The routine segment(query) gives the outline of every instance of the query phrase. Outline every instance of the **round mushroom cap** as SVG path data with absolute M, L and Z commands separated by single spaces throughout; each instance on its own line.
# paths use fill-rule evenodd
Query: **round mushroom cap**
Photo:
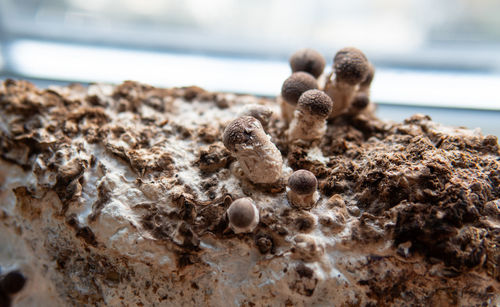
M 326 63 L 324 57 L 318 52 L 312 49 L 308 48 L 304 48 L 297 51 L 290 57 L 289 61 L 292 72 L 296 72 L 301 71 L 306 72 L 317 78 L 321 75 L 325 67 Z
M 288 185 L 292 191 L 300 195 L 311 194 L 315 192 L 317 188 L 317 180 L 314 174 L 309 171 L 305 170 L 296 170 L 290 177 L 288 181 Z
M 255 216 L 255 211 L 253 201 L 249 198 L 241 198 L 234 201 L 232 203 L 228 209 L 227 213 L 228 213 L 229 222 L 233 225 L 239 228 L 244 228 L 250 226 L 254 220 Z
M 364 87 L 370 86 L 373 80 L 375 72 L 375 70 L 374 66 L 370 63 L 369 62 L 369 67 L 368 72 L 365 78 L 360 84 L 360 86 L 366 86 Z
M 261 122 L 262 126 L 265 127 L 269 124 L 273 111 L 270 107 L 264 105 L 256 104 L 250 104 L 252 105 L 247 105 L 241 114 L 243 116 L 251 116 L 257 119 Z
M 358 49 L 352 47 L 348 47 L 342 49 L 338 51 L 334 58 L 334 67 L 336 78 L 351 85 L 355 85 L 361 83 L 366 77 L 369 71 L 369 63 L 365 55 Z
M 250 116 L 241 116 L 234 120 L 225 128 L 223 136 L 223 142 L 226 148 L 231 151 L 235 151 L 235 144 L 251 144 L 255 142 L 258 138 L 257 133 L 258 129 L 263 131 L 262 125 L 259 120 L 254 117 Z
M 308 90 L 313 89 L 317 89 L 318 85 L 316 80 L 311 74 L 304 72 L 295 72 L 288 78 L 284 82 L 282 87 L 281 94 L 285 101 L 292 105 L 296 105 L 298 100 L 303 93 Z
M 303 93 L 299 99 L 298 104 L 298 108 L 312 115 L 325 118 L 331 113 L 333 106 L 333 102 L 331 98 L 327 94 L 320 90 L 312 89 L 314 90 L 309 90 Z
M 352 107 L 353 107 L 360 110 L 360 109 L 364 109 L 368 105 L 370 101 L 368 95 L 365 93 L 364 93 L 361 92 L 356 94 L 352 102 Z
M 0 282 L 0 289 L 7 294 L 14 294 L 20 291 L 21 291 L 25 284 L 26 280 L 25 276 L 20 272 L 18 271 L 13 271 L 6 274 Z

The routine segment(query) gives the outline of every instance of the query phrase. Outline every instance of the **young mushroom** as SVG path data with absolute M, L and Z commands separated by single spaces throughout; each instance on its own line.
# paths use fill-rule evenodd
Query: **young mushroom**
M 304 48 L 297 51 L 290 57 L 289 61 L 292 72 L 297 72 L 301 71 L 306 72 L 317 78 L 322 74 L 326 63 L 324 57 L 318 52 L 312 49 L 308 48 Z
M 353 99 L 347 112 L 350 115 L 355 115 L 366 109 L 366 108 L 370 103 L 370 87 L 374 77 L 375 70 L 373 65 L 369 62 L 369 70 L 367 75 L 364 81 L 359 84 L 359 88 L 355 94 Z
M 294 114 L 294 117 L 290 125 L 288 133 L 288 137 L 290 141 L 296 140 L 298 139 L 306 141 L 311 141 L 321 139 L 326 131 L 326 120 L 332 110 L 333 105 L 334 105 L 330 97 L 322 91 L 313 89 L 307 91 L 302 94 L 298 102 L 297 109 Z
M 17 271 L 12 271 L 5 275 L 0 281 L 0 290 L 7 294 L 12 295 L 21 291 L 25 284 L 26 280 L 26 278 L 21 272 Z
M 230 206 L 227 211 L 227 215 L 229 222 L 229 226 L 236 234 L 241 233 L 245 233 L 252 232 L 259 223 L 259 212 L 257 208 L 251 198 L 246 197 L 244 198 L 240 198 L 232 202 Z
M 259 120 L 265 130 L 267 130 L 270 121 L 273 114 L 273 110 L 269 107 L 264 105 L 256 104 L 250 104 L 245 106 L 239 115 L 242 116 L 251 116 Z
M 335 104 L 329 118 L 333 118 L 338 116 L 345 112 L 349 107 L 351 102 L 352 101 L 360 83 L 365 80 L 369 72 L 369 63 L 365 55 L 360 50 L 350 47 L 339 50 L 334 58 L 334 79 L 332 80 L 333 75 L 328 78 L 324 91 L 332 98 Z
M 295 72 L 288 78 L 284 82 L 282 86 L 281 93 L 281 99 L 280 103 L 282 112 L 282 116 L 287 125 L 289 124 L 293 117 L 293 113 L 297 104 L 298 100 L 303 93 L 308 90 L 313 89 L 318 89 L 318 84 L 315 78 L 311 74 L 304 72 Z
M 288 185 L 289 189 L 287 195 L 288 199 L 292 206 L 302 209 L 310 209 L 315 205 L 319 198 L 319 194 L 317 191 L 317 180 L 314 174 L 309 171 L 305 170 L 298 170 L 293 173 L 290 177 L 288 181 Z
M 270 136 L 266 134 L 259 120 L 250 116 L 241 116 L 230 123 L 226 128 L 223 135 L 223 142 L 225 146 L 237 159 L 243 172 L 248 179 L 254 183 L 259 184 L 267 184 L 274 183 L 281 178 L 283 160 L 280 152 L 274 144 L 270 141 Z

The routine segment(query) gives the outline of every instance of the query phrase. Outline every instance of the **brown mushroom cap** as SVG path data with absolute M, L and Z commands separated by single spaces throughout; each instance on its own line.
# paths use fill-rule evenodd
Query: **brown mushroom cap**
M 324 57 L 318 52 L 312 49 L 306 48 L 297 51 L 290 57 L 289 62 L 293 73 L 300 71 L 306 72 L 312 75 L 317 78 L 321 75 L 325 67 L 326 63 Z
M 254 207 L 253 202 L 250 198 L 241 198 L 232 202 L 227 212 L 229 221 L 231 224 L 239 228 L 244 228 L 250 226 L 253 221 L 254 221 L 255 215 Z
M 21 272 L 17 271 L 13 271 L 6 274 L 0 282 L 0 290 L 2 290 L 7 294 L 14 294 L 20 291 L 21 291 L 25 284 L 26 280 L 26 278 Z
M 270 121 L 271 117 L 273 113 L 273 110 L 269 107 L 268 106 L 255 104 L 256 105 L 248 105 L 247 107 L 241 115 L 246 116 L 251 116 L 257 119 L 261 122 L 262 126 L 267 127 Z
M 365 93 L 359 92 L 361 93 L 357 93 L 352 102 L 352 107 L 359 110 L 364 109 L 368 105 L 370 101 L 368 95 Z
M 223 136 L 223 142 L 226 148 L 231 151 L 235 151 L 235 144 L 251 144 L 255 142 L 258 138 L 256 133 L 258 129 L 263 130 L 262 125 L 259 120 L 254 117 L 250 116 L 241 116 L 230 123 L 225 129 Z
M 290 177 L 288 181 L 288 185 L 292 191 L 300 195 L 311 194 L 315 192 L 317 188 L 317 180 L 314 174 L 309 171 L 305 170 L 298 170 L 293 173 Z
M 370 86 L 373 80 L 375 72 L 375 70 L 374 66 L 370 63 L 369 62 L 369 67 L 368 72 L 365 78 L 360 84 L 362 86 Z
M 318 85 L 316 80 L 311 74 L 304 72 L 295 72 L 288 78 L 284 82 L 282 87 L 281 94 L 285 101 L 293 105 L 296 105 L 298 100 L 303 93 L 308 90 L 313 89 L 317 89 Z
M 314 90 L 309 90 L 303 93 L 300 97 L 298 103 L 298 108 L 305 111 L 310 114 L 315 116 L 322 117 L 327 117 L 331 113 L 333 106 L 333 102 L 331 98 L 327 94 L 320 90 L 312 89 Z
M 358 49 L 352 47 L 348 47 L 342 49 L 338 51 L 334 58 L 334 68 L 336 76 L 340 81 L 345 82 L 349 84 L 354 85 L 361 83 L 366 77 L 369 71 L 369 63 L 365 55 Z

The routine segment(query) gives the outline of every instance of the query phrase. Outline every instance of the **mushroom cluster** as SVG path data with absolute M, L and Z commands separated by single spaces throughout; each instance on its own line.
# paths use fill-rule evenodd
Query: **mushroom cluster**
M 278 99 L 281 109 L 281 117 L 287 140 L 291 143 L 297 141 L 310 145 L 322 139 L 327 129 L 327 120 L 343 115 L 354 116 L 367 108 L 370 104 L 370 86 L 374 76 L 374 67 L 360 50 L 349 46 L 338 51 L 333 60 L 333 72 L 324 76 L 325 60 L 321 54 L 311 49 L 301 49 L 294 53 L 289 60 L 292 73 L 284 82 Z M 273 112 L 270 108 L 259 105 L 249 105 L 239 114 L 240 116 L 228 124 L 223 135 L 223 143 L 237 160 L 245 178 L 255 184 L 275 184 L 283 180 L 283 159 L 280 152 L 267 133 Z M 297 170 L 288 178 L 287 197 L 291 206 L 300 209 L 309 209 L 315 206 L 320 197 L 317 189 L 318 183 L 314 174 L 306 170 Z M 251 198 L 242 198 L 234 201 L 226 212 L 230 228 L 236 233 L 252 232 L 259 222 L 258 210 Z

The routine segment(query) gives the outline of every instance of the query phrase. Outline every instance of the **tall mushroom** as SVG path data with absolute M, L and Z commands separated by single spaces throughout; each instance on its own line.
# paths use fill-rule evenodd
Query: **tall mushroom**
M 308 90 L 302 94 L 298 102 L 297 109 L 294 114 L 294 117 L 290 125 L 288 133 L 288 139 L 291 141 L 298 139 L 306 141 L 311 141 L 321 139 L 326 131 L 326 120 L 331 111 L 334 104 L 329 96 L 322 91 L 318 90 Z
M 251 181 L 258 184 L 274 183 L 281 178 L 283 160 L 280 152 L 274 144 L 270 141 L 270 136 L 266 134 L 259 120 L 250 116 L 242 116 L 232 121 L 226 128 L 223 137 L 223 142 L 225 146 L 237 159 L 246 177 Z
M 295 72 L 288 78 L 284 82 L 281 91 L 281 99 L 280 103 L 282 112 L 282 116 L 287 125 L 289 124 L 293 117 L 293 113 L 297 104 L 298 100 L 303 93 L 308 90 L 313 89 L 317 89 L 318 85 L 316 80 L 313 76 L 308 73 L 304 72 Z
M 329 118 L 333 118 L 338 116 L 345 112 L 349 108 L 351 101 L 352 101 L 360 83 L 365 80 L 369 72 L 369 63 L 365 55 L 358 49 L 351 47 L 347 47 L 338 51 L 334 58 L 334 73 L 328 79 L 324 90 L 333 100 L 335 104 Z

